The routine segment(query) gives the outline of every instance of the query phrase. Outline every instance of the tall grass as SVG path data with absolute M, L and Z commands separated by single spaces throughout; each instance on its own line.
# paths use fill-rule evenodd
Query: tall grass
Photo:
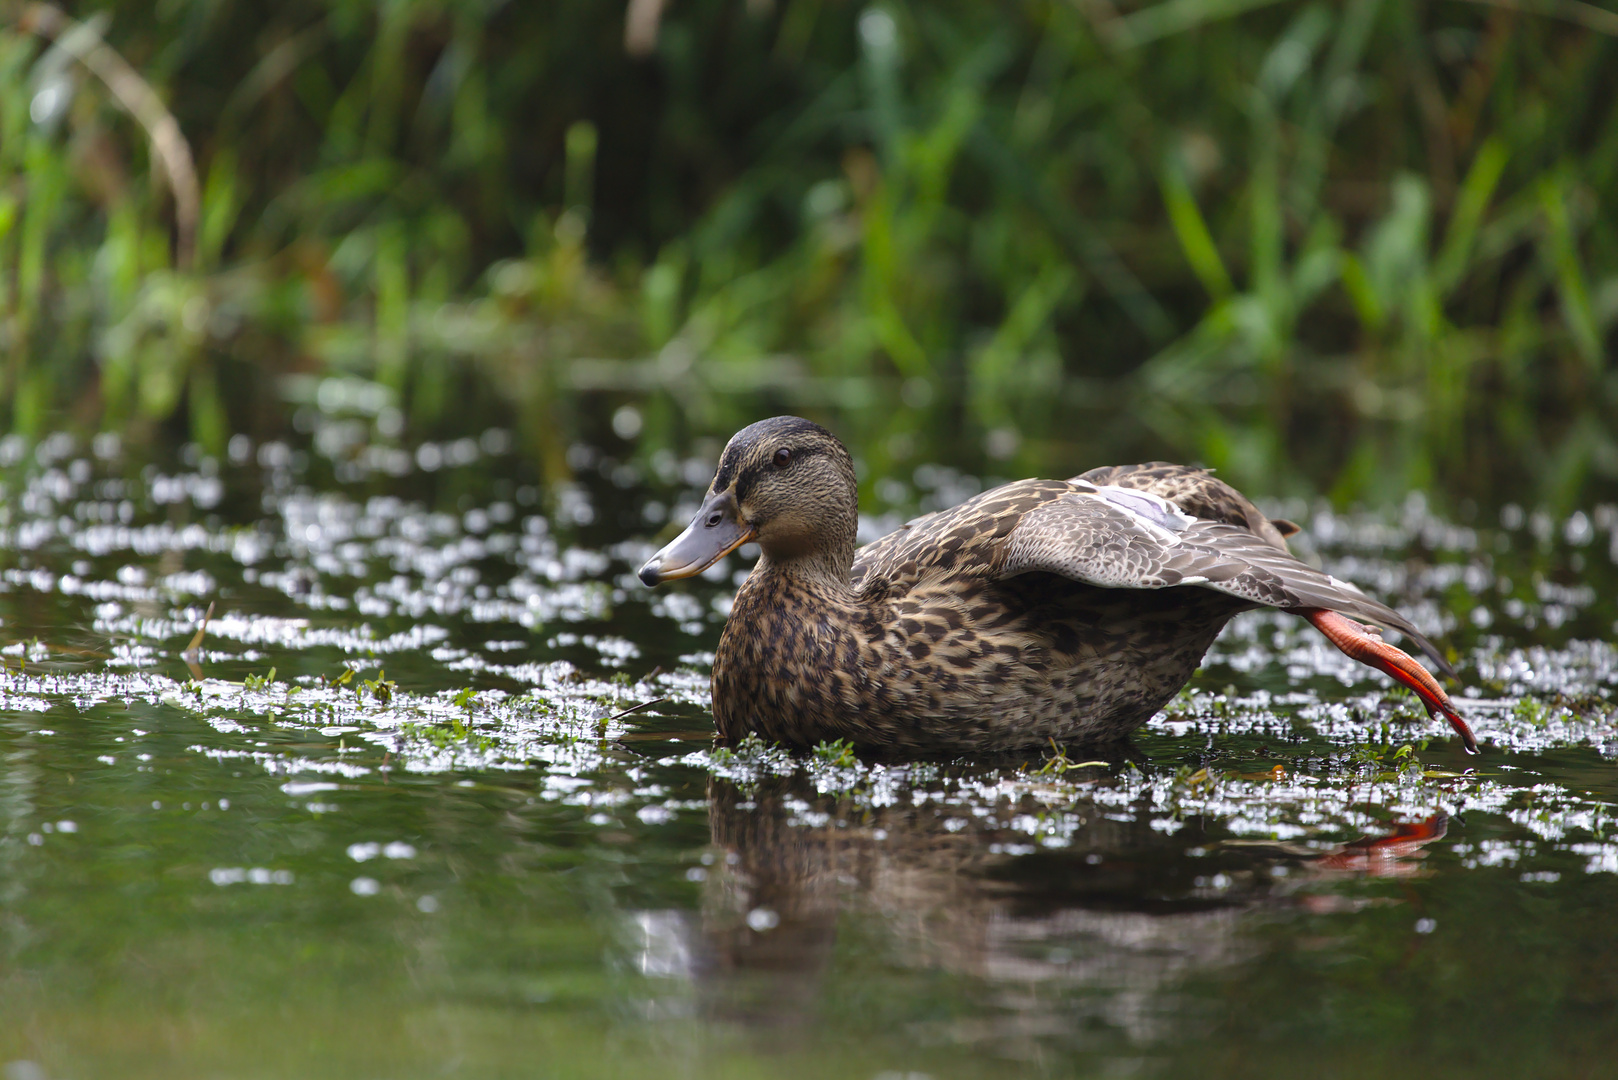
M 175 262 L 172 206 L 142 129 L 72 57 L 28 32 L 24 5 L 0 34 L 0 322 L 8 348 L 0 404 L 23 431 L 70 422 L 135 430 L 178 423 L 215 448 L 235 429 L 284 425 L 289 373 L 366 380 L 414 431 L 446 430 L 475 414 L 511 420 L 554 472 L 585 419 L 629 405 L 645 449 L 723 430 L 773 408 L 813 412 L 851 436 L 875 478 L 932 456 L 1008 475 L 1152 455 L 1199 459 L 1253 488 L 1383 500 L 1415 486 L 1482 500 L 1575 500 L 1618 479 L 1618 376 L 1611 354 L 1618 311 L 1618 46 L 1604 11 L 1585 4 L 1166 2 L 1145 5 L 1029 0 L 1014 4 L 696 0 L 663 7 L 647 57 L 630 55 L 619 6 L 177 0 L 164 6 L 107 2 L 77 32 L 103 38 L 159 88 L 196 154 L 202 178 L 195 260 Z

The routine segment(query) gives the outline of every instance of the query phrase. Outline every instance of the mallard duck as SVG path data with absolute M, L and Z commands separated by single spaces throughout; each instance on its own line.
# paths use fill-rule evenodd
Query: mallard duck
M 1143 724 L 1187 683 L 1220 630 L 1237 612 L 1269 605 L 1307 618 L 1339 648 L 1413 689 L 1433 716 L 1442 714 L 1473 752 L 1473 735 L 1431 673 L 1358 620 L 1398 630 L 1454 676 L 1432 643 L 1398 613 L 1289 554 L 1285 539 L 1297 526 L 1268 519 L 1244 496 L 1203 469 L 1160 463 L 1095 469 L 1068 480 L 1022 480 L 983 493 L 953 508 L 923 516 L 857 549 L 857 486 L 852 458 L 836 436 L 804 418 L 778 417 L 747 426 L 728 442 L 711 485 L 690 527 L 650 558 L 638 575 L 648 585 L 696 575 L 748 541 L 758 542 L 761 557 L 738 593 L 717 650 L 712 675 L 713 708 L 719 735 L 733 741 L 750 733 L 795 747 L 844 738 L 861 747 L 901 753 L 969 753 L 1118 739 Z

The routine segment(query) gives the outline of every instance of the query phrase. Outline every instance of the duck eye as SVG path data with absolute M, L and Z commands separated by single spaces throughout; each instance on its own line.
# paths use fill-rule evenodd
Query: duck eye
M 790 449 L 782 448 L 775 451 L 773 458 L 773 464 L 778 468 L 782 468 L 788 465 L 792 458 L 792 453 Z

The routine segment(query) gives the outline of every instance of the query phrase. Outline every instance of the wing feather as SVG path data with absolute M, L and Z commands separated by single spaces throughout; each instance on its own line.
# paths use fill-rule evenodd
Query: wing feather
M 1166 528 L 1106 499 L 1104 492 L 1067 494 L 1031 509 L 1005 539 L 996 562 L 1003 578 L 1040 570 L 1106 588 L 1160 589 L 1188 584 L 1208 588 L 1263 606 L 1286 610 L 1324 608 L 1396 630 L 1410 638 L 1449 674 L 1453 669 L 1432 643 L 1404 617 L 1350 585 L 1308 565 L 1249 530 L 1227 522 L 1195 519 L 1179 528 Z

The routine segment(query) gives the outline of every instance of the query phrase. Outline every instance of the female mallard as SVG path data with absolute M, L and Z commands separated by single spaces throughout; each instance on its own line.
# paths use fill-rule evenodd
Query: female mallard
M 719 733 L 730 740 L 752 733 L 799 747 L 842 738 L 862 746 L 913 752 L 974 752 L 1118 738 L 1144 723 L 1188 681 L 1217 634 L 1234 614 L 1263 605 L 1306 617 L 1342 651 L 1406 684 L 1475 751 L 1473 735 L 1430 673 L 1347 615 L 1399 630 L 1454 675 L 1432 644 L 1398 613 L 1291 556 L 1284 540 L 1297 526 L 1266 519 L 1245 497 L 1203 469 L 1159 463 L 1096 469 L 1068 481 L 1023 480 L 984 493 L 954 508 L 924 516 L 856 551 L 857 485 L 851 455 L 832 434 L 803 418 L 779 417 L 753 424 L 731 438 L 704 502 L 688 529 L 646 562 L 639 575 L 648 585 L 696 575 L 748 540 L 760 544 L 761 558 L 737 595 L 713 664 L 713 705 Z

